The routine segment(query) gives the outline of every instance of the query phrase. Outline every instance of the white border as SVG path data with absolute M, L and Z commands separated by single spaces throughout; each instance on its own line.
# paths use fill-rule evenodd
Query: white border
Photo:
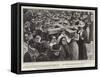
M 80 11 L 93 12 L 94 14 L 94 27 L 93 25 L 94 29 L 93 27 L 94 31 L 95 32 L 95 11 L 93 10 L 86 10 L 76 9 L 72 9 L 58 8 L 54 8 L 40 7 L 35 7 L 25 6 L 21 6 L 21 71 L 37 70 L 55 69 L 66 68 L 71 68 L 86 67 L 94 67 L 95 65 L 95 60 L 86 60 L 78 61 L 80 60 L 76 61 L 61 61 L 47 62 L 38 62 L 24 63 L 23 60 L 23 11 L 24 7 L 26 9 L 38 9 L 53 10 L 57 10 L 72 11 Z M 95 50 L 95 34 L 94 32 L 94 52 Z

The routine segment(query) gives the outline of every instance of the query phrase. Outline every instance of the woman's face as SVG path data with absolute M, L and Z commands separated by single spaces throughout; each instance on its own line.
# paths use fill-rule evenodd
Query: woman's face
M 66 43 L 66 38 L 63 38 L 62 40 L 62 44 L 65 45 Z

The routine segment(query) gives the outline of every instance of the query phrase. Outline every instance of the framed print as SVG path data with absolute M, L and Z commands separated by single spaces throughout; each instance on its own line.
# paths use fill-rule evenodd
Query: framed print
M 76 6 L 58 5 L 42 4 L 22 3 L 14 3 L 16 4 L 12 4 L 11 9 L 11 71 L 18 74 L 27 73 L 52 72 L 63 71 L 80 70 L 93 69 L 97 69 L 97 7 L 90 7 Z

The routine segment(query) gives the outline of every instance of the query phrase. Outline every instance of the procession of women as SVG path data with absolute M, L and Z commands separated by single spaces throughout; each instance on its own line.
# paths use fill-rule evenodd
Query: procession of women
M 93 59 L 94 55 L 93 48 L 92 50 L 93 46 L 92 44 L 94 40 L 93 37 L 94 36 L 93 33 L 94 20 L 93 19 L 94 15 L 92 12 L 84 11 L 75 11 L 65 10 L 67 11 L 61 10 L 55 10 L 33 9 L 24 9 L 23 20 L 24 24 L 23 25 L 24 36 L 23 34 L 24 40 L 24 62 L 35 62 L 52 61 L 62 61 L 79 60 L 84 60 Z

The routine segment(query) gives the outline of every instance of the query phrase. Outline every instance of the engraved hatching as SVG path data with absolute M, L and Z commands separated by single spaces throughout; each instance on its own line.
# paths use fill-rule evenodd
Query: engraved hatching
M 94 59 L 95 52 L 94 51 L 94 44 L 93 33 L 94 29 L 93 28 L 94 20 L 94 16 L 93 12 L 83 11 L 74 11 L 66 10 L 68 11 L 60 10 L 52 10 L 34 9 L 23 9 L 23 23 L 24 23 L 23 27 L 24 47 L 23 49 L 24 53 L 24 62 L 32 62 L 49 61 L 59 61 L 76 60 L 90 60 Z

